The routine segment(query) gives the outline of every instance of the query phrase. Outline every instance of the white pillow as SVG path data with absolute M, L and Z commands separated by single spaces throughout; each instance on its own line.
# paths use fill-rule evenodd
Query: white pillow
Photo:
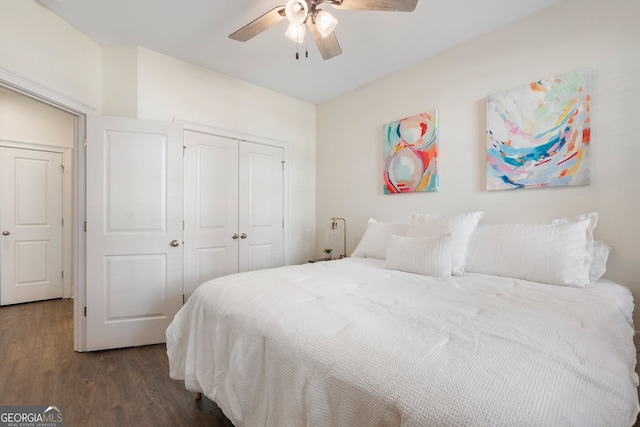
M 452 237 L 450 233 L 439 237 L 430 239 L 424 238 L 412 238 L 394 235 L 390 239 L 386 255 L 385 268 L 404 271 L 428 276 L 439 277 L 446 277 L 451 276 L 452 267 L 451 248 Z
M 514 224 L 486 225 L 477 227 L 470 241 L 466 267 L 466 271 L 470 272 L 523 279 L 543 283 L 580 287 L 586 287 L 590 285 L 589 274 L 590 267 L 585 261 L 588 257 L 588 232 L 591 222 L 590 218 L 582 221 L 546 224 Z
M 569 219 L 565 218 L 552 220 L 552 224 L 563 224 L 587 220 L 589 221 L 589 225 L 587 231 L 587 255 L 585 259 L 586 268 L 590 270 L 593 261 L 594 243 L 593 231 L 597 224 L 598 218 L 598 214 L 595 212 L 579 215 L 574 219 Z
M 485 212 L 472 212 L 456 215 L 442 215 L 414 214 L 412 217 L 412 222 L 406 234 L 407 237 L 414 237 L 433 238 L 447 233 L 451 233 L 452 257 L 452 274 L 455 276 L 463 276 L 465 269 L 465 264 L 467 247 L 470 237 Z
M 593 241 L 593 260 L 590 269 L 589 276 L 591 283 L 593 283 L 600 279 L 606 272 L 606 266 L 608 259 L 609 254 L 612 248 L 605 243 L 601 241 Z
M 408 224 L 381 223 L 372 218 L 368 222 L 367 228 L 357 247 L 351 255 L 354 258 L 369 258 L 386 259 L 387 247 L 390 237 L 395 234 L 404 235 L 409 226 Z

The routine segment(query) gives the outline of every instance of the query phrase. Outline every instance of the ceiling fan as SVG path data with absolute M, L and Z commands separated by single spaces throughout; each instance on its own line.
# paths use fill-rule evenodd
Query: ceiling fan
M 290 22 L 285 35 L 297 43 L 302 43 L 305 35 L 305 23 L 308 28 L 322 56 L 326 60 L 341 54 L 342 51 L 333 30 L 337 24 L 337 20 L 329 13 L 318 7 L 323 4 L 328 4 L 337 9 L 348 10 L 393 11 L 410 12 L 414 10 L 418 0 L 288 0 L 286 4 L 272 9 L 230 35 L 229 38 L 243 42 L 247 41 L 286 18 Z

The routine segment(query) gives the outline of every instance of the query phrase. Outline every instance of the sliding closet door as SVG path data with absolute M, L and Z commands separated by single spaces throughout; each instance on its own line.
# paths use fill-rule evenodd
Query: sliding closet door
M 239 207 L 240 216 L 239 225 L 240 235 L 242 240 L 240 244 L 239 271 L 249 271 L 282 266 L 284 262 L 284 250 L 283 245 L 284 227 L 283 190 L 284 176 L 284 150 L 280 147 L 241 141 L 239 147 Z
M 185 199 L 184 206 L 185 227 L 184 232 L 184 284 L 185 298 L 188 298 L 198 285 L 210 279 L 238 272 L 238 246 L 240 240 L 238 230 L 238 149 L 236 140 L 198 132 L 185 131 L 184 136 L 185 153 L 184 158 Z

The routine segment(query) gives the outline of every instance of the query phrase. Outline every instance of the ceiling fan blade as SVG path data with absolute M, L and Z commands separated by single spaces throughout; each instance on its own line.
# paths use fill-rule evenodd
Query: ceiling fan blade
M 285 10 L 284 6 L 278 6 L 269 11 L 251 22 L 228 36 L 229 38 L 240 41 L 245 42 L 284 19 L 285 15 Z
M 349 10 L 361 10 L 384 11 L 410 12 L 415 9 L 418 0 L 343 0 L 340 5 L 332 4 L 332 6 L 338 9 Z
M 320 52 L 322 57 L 326 60 L 339 55 L 343 52 L 342 51 L 336 36 L 334 32 L 331 32 L 328 36 L 323 38 L 318 29 L 313 20 L 309 19 L 307 21 L 307 25 L 318 48 Z

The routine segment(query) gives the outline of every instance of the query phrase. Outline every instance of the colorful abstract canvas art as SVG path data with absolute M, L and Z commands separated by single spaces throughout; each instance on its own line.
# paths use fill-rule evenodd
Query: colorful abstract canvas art
M 383 178 L 383 182 L 384 194 L 433 191 L 438 190 L 438 135 L 437 110 L 423 113 L 388 123 L 383 126 Z
M 487 102 L 487 190 L 493 190 L 590 184 L 590 126 L 591 70 L 584 70 L 559 75 L 532 83 L 526 86 L 506 91 L 489 96 Z

